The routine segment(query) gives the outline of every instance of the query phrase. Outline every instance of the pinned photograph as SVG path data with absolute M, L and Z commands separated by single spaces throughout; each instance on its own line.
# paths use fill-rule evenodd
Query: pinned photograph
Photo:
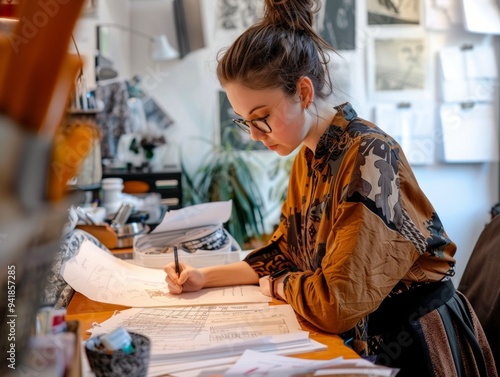
M 368 25 L 420 25 L 421 12 L 420 10 L 421 4 L 420 0 L 367 0 Z
M 316 24 L 317 29 L 323 39 L 324 39 L 337 50 L 355 50 L 355 0 L 324 0 L 323 5 L 317 15 Z
M 374 39 L 375 68 L 375 91 L 395 91 L 418 90 L 425 90 L 426 78 L 425 70 L 426 66 L 425 61 L 425 44 L 423 39 Z

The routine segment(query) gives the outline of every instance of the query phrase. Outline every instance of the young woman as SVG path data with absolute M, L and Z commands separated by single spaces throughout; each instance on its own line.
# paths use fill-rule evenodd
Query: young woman
M 165 266 L 167 286 L 172 293 L 195 291 L 205 287 L 259 283 L 263 292 L 290 304 L 297 313 L 319 328 L 354 340 L 351 346 L 362 356 L 374 355 L 377 363 L 401 368 L 400 376 L 496 375 L 493 359 L 481 327 L 468 302 L 454 287 L 450 279 L 454 272 L 456 246 L 447 236 L 436 212 L 420 188 L 399 144 L 375 125 L 359 117 L 348 102 L 337 107 L 333 102 L 329 68 L 329 53 L 334 51 L 313 29 L 316 0 L 265 0 L 264 19 L 247 30 L 219 56 L 217 74 L 234 110 L 241 118 L 233 122 L 270 149 L 285 157 L 301 145 L 290 175 L 287 199 L 283 205 L 280 225 L 267 245 L 254 251 L 241 263 L 197 269 L 184 265 L 178 277 L 173 264 Z

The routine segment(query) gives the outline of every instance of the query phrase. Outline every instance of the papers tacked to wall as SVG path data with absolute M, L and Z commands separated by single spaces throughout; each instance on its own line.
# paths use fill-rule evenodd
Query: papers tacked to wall
M 417 165 L 431 164 L 434 162 L 435 140 L 434 133 L 434 107 L 428 103 L 386 103 L 377 105 L 375 109 L 375 120 L 377 124 L 382 130 L 390 135 L 399 142 L 410 164 Z
M 493 103 L 498 88 L 498 68 L 494 52 L 493 46 L 464 45 L 460 47 L 450 47 L 444 48 L 439 52 L 442 79 L 441 84 L 443 103 L 440 110 L 440 117 L 442 129 L 443 157 L 446 162 L 495 162 L 499 160 L 498 139 L 498 120 Z
M 436 30 L 445 30 L 449 29 L 451 25 L 460 23 L 462 20 L 462 10 L 458 0 L 425 0 L 424 4 L 425 14 L 425 24 L 427 29 Z
M 499 135 L 498 126 L 495 121 L 494 106 L 489 103 L 483 104 L 477 103 L 469 107 L 458 104 L 443 104 L 440 113 L 443 131 L 444 153 L 445 162 L 482 162 L 486 161 L 497 162 L 499 153 L 498 146 Z
M 460 47 L 448 47 L 441 49 L 439 53 L 442 77 L 442 98 L 444 102 L 464 102 L 471 101 L 475 102 L 482 101 L 488 102 L 493 101 L 495 91 L 495 87 L 498 79 L 498 70 L 495 58 L 495 53 L 492 46 L 481 46 L 465 45 Z
M 497 0 L 463 0 L 463 11 L 466 29 L 473 33 L 496 34 L 500 34 L 500 6 Z

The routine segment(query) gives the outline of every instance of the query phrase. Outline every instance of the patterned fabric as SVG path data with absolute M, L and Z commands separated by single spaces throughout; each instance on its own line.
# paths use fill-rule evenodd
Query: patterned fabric
M 67 307 L 74 293 L 73 288 L 66 283 L 61 274 L 61 268 L 65 262 L 75 255 L 83 241 L 88 240 L 90 241 L 100 248 L 109 252 L 109 251 L 102 243 L 89 233 L 78 229 L 71 231 L 62 238 L 59 251 L 56 255 L 50 271 L 42 299 L 42 306 L 53 306 L 57 308 Z
M 375 125 L 358 117 L 351 105 L 347 103 L 336 108 L 337 112 L 314 152 L 304 146 L 295 159 L 290 178 L 287 199 L 283 205 L 280 225 L 267 245 L 251 253 L 246 260 L 261 277 L 282 268 L 294 271 L 286 280 L 285 289 L 286 301 L 305 319 L 325 331 L 354 337 L 353 346 L 360 354 L 372 354 L 367 337 L 368 316 L 387 298 L 429 282 L 446 281 L 454 272 L 456 246 L 447 236 L 436 212 L 420 188 L 399 144 Z

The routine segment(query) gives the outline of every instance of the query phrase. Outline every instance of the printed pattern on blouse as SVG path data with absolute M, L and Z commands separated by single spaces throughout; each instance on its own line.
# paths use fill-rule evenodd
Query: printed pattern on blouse
M 298 272 L 290 276 L 285 287 L 285 296 L 295 310 L 309 320 L 328 331 L 331 322 L 322 317 L 329 308 L 322 306 L 325 301 L 344 309 L 332 309 L 331 313 L 340 316 L 331 320 L 347 324 L 365 339 L 358 340 L 366 344 L 366 316 L 377 307 L 384 298 L 431 281 L 444 280 L 453 275 L 455 246 L 447 236 L 437 214 L 419 187 L 399 144 L 375 125 L 358 117 L 351 105 L 347 103 L 336 108 L 337 112 L 328 128 L 320 139 L 315 152 L 304 146 L 295 159 L 291 174 L 287 199 L 283 205 L 279 228 L 268 245 L 251 253 L 246 260 L 261 277 L 281 268 Z M 340 260 L 353 263 L 373 258 L 383 267 L 383 258 L 396 259 L 399 251 L 402 262 L 391 264 L 382 271 L 389 271 L 387 277 L 394 285 L 386 291 L 338 292 L 336 279 L 359 281 L 356 271 L 342 270 Z M 348 296 L 366 304 L 359 307 L 348 308 L 342 303 Z M 386 246 L 379 234 L 389 234 L 392 242 Z M 336 237 L 341 232 L 355 238 L 347 240 Z M 373 245 L 368 249 L 357 249 L 356 245 Z M 333 270 L 325 270 L 330 264 L 339 265 Z M 374 240 L 366 239 L 368 233 L 374 235 Z M 324 258 L 328 258 L 328 265 L 323 266 Z M 392 247 L 386 253 L 384 247 Z M 340 318 L 343 312 L 347 318 Z M 393 245 L 401 245 L 400 249 Z

